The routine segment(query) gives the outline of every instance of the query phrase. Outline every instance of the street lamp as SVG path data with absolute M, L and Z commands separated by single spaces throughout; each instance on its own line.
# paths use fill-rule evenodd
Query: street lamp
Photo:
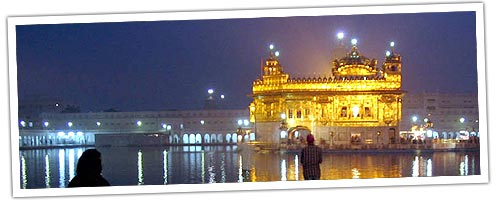
M 462 122 L 462 125 L 465 121 L 465 118 L 463 117 L 462 116 L 459 120 L 461 124 Z
M 165 126 L 167 127 L 166 128 L 168 136 L 168 142 L 171 143 L 172 142 L 171 133 L 171 128 L 172 128 L 170 124 L 169 124 Z
M 358 39 L 353 38 L 355 39 L 351 39 L 351 44 L 354 46 L 356 46 L 358 41 L 356 40 Z
M 379 142 L 379 138 L 381 134 L 381 132 L 379 130 L 377 133 L 377 145 Z
M 241 126 L 240 125 L 237 129 L 237 135 L 240 136 L 241 136 L 241 141 L 245 140 L 244 139 L 244 134 L 243 130 Z
M 290 139 L 287 136 L 288 125 L 286 121 L 286 116 L 283 112 L 281 115 L 281 121 L 279 129 L 280 131 L 280 138 L 282 139 L 286 139 L 284 138 Z M 289 144 L 291 143 L 290 140 L 287 140 L 288 145 Z
M 413 123 L 416 123 L 418 119 L 418 117 L 417 116 L 413 116 L 412 119 Z
M 343 32 L 339 32 L 338 34 L 337 32 L 337 37 L 340 41 L 341 40 L 344 38 L 344 33 Z
M 329 131 L 331 132 L 329 133 L 331 138 L 330 142 L 330 146 L 334 145 L 333 144 L 334 136 L 334 132 L 333 131 Z

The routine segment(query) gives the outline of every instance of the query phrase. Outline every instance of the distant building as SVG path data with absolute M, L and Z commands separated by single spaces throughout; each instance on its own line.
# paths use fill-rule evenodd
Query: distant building
M 43 112 L 36 123 L 43 126 L 31 128 L 23 128 L 20 123 L 20 146 L 38 146 L 64 144 L 95 144 L 95 134 L 159 134 L 168 135 L 163 143 L 178 144 L 221 144 L 234 143 L 242 137 L 247 137 L 253 140 L 258 140 L 260 132 L 254 132 L 260 128 L 250 121 L 248 109 L 232 110 L 213 110 L 205 109 L 201 110 L 121 112 L 67 113 L 62 113 L 57 109 L 50 112 Z M 402 117 L 399 128 L 402 132 L 409 131 L 416 126 L 420 127 L 426 124 L 425 120 L 432 122 L 432 137 L 436 136 L 441 139 L 455 139 L 460 138 L 462 134 L 467 132 L 471 135 L 479 135 L 479 120 L 477 94 L 450 94 L 428 93 L 410 94 L 403 95 Z M 275 132 L 279 131 L 281 127 L 277 127 Z
M 428 133 L 427 137 L 446 139 L 453 138 L 460 138 L 462 135 L 466 137 L 470 135 L 479 135 L 479 117 L 478 98 L 477 94 L 457 94 L 435 93 L 427 93 L 415 94 L 409 93 L 404 96 L 403 101 L 403 113 L 400 128 L 402 130 L 409 130 L 421 127 L 429 121 L 432 125 L 431 130 L 432 134 Z
M 249 114 L 247 110 L 205 110 L 163 111 L 121 112 L 74 113 L 45 113 L 41 114 L 41 119 L 47 126 L 37 130 L 21 130 L 20 144 L 27 146 L 35 146 L 53 144 L 93 144 L 95 135 L 100 134 L 157 134 L 167 136 L 163 144 L 222 144 L 235 143 L 243 137 L 247 137 L 247 139 L 254 140 L 255 136 L 252 126 L 249 122 L 248 118 Z

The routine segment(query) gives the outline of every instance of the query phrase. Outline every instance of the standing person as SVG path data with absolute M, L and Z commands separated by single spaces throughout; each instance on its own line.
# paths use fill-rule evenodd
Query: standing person
M 322 149 L 314 144 L 314 137 L 312 134 L 308 134 L 306 139 L 307 141 L 307 146 L 305 147 L 301 150 L 300 161 L 302 165 L 303 169 L 303 172 L 304 180 L 319 180 L 321 176 L 320 165 L 322 162 Z
M 238 146 L 238 152 L 239 150 L 241 156 L 242 172 L 243 181 L 246 182 L 250 180 L 250 174 L 252 166 L 253 160 L 253 156 L 254 150 L 252 145 L 248 143 L 249 138 L 248 140 L 243 137 L 241 142 Z
M 68 187 L 87 187 L 106 186 L 110 186 L 109 182 L 101 175 L 102 170 L 101 157 L 101 153 L 95 149 L 87 149 L 81 156 L 78 161 L 76 172 L 76 176 L 69 182 Z

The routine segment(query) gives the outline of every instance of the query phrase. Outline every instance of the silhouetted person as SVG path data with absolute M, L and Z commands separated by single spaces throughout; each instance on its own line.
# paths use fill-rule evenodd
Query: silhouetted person
M 303 172 L 304 180 L 319 180 L 321 175 L 320 166 L 322 162 L 322 149 L 319 147 L 314 145 L 314 137 L 312 134 L 308 134 L 306 139 L 307 141 L 307 146 L 305 147 L 301 150 L 300 161 L 302 165 L 303 169 Z
M 76 176 L 69 182 L 68 187 L 87 187 L 106 186 L 110 186 L 109 182 L 101 175 L 102 170 L 101 157 L 101 153 L 95 149 L 87 149 L 81 156 L 78 161 L 76 172 Z
M 244 137 L 243 137 L 241 142 L 238 146 L 238 150 L 241 156 L 243 181 L 246 182 L 250 181 L 250 175 L 252 168 L 253 161 L 254 147 L 250 144 L 249 143 L 249 139 L 244 139 Z

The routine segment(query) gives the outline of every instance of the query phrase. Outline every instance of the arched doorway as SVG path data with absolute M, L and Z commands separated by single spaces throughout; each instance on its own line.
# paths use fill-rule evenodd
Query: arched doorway
M 389 128 L 388 133 L 389 137 L 389 141 L 391 144 L 395 144 L 396 142 L 396 129 L 394 128 Z M 382 139 L 383 141 L 383 138 Z
M 304 126 L 294 126 L 296 127 L 292 127 L 287 130 L 288 135 L 287 140 L 287 144 L 305 144 L 307 135 L 311 133 L 312 132 L 308 127 Z

